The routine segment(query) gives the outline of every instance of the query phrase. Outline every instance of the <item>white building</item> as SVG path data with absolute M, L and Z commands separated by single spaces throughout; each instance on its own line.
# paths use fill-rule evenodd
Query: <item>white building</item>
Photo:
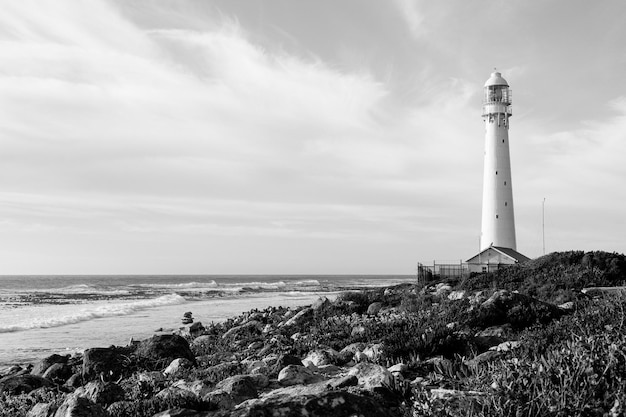
M 516 240 L 511 168 L 509 146 L 509 137 L 510 119 L 512 115 L 512 95 L 507 82 L 499 72 L 493 72 L 484 86 L 484 97 L 482 109 L 482 117 L 485 123 L 485 142 L 481 231 L 480 242 L 480 253 L 467 261 L 470 272 L 484 272 L 530 259 L 516 251 Z

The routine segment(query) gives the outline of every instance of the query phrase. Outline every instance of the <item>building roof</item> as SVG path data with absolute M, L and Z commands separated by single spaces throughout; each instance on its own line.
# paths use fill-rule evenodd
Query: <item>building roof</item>
M 500 85 L 507 86 L 509 86 L 507 82 L 502 76 L 500 72 L 493 72 L 490 77 L 486 82 L 484 86 L 484 87 Z
M 488 250 L 492 249 L 512 259 L 516 262 L 525 262 L 531 259 L 513 249 L 509 248 L 493 246 L 490 246 L 466 261 L 466 262 L 470 263 Z

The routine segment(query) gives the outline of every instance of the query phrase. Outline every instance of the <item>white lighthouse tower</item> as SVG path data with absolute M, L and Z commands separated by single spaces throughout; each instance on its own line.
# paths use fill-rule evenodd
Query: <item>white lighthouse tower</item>
M 484 97 L 482 112 L 486 130 L 485 141 L 483 188 L 482 217 L 480 244 L 481 251 L 491 247 L 509 248 L 516 252 L 516 240 L 511 169 L 509 147 L 509 133 L 512 98 L 508 83 L 499 72 L 493 72 L 484 86 Z

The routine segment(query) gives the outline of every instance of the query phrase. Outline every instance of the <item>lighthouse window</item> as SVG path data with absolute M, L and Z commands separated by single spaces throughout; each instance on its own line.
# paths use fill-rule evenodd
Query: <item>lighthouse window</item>
M 507 204 L 509 203 L 505 202 L 505 206 L 509 205 Z
M 500 218 L 499 217 L 496 213 L 496 219 Z
M 495 174 L 498 175 L 498 171 L 496 171 Z
M 506 182 L 505 180 L 504 183 L 505 187 L 507 183 Z
M 502 142 L 503 143 L 506 141 L 503 139 Z

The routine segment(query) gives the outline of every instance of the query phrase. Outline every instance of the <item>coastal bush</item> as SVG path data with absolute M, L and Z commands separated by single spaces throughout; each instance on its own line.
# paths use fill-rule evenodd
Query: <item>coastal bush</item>
M 612 286 L 623 285 L 626 281 L 626 255 L 599 251 L 590 252 L 574 251 L 567 252 L 556 252 L 519 264 L 488 273 L 474 274 L 459 283 L 458 289 L 470 291 L 482 290 L 493 287 L 501 289 L 515 290 L 537 298 L 541 300 L 557 304 L 576 299 L 576 293 L 583 288 L 593 286 Z
M 107 411 L 111 417 L 151 417 L 160 412 L 173 408 L 182 408 L 199 411 L 212 411 L 218 409 L 217 405 L 203 400 L 186 397 L 164 398 L 154 397 L 149 399 L 136 401 L 122 401 L 111 404 L 107 409 Z
M 65 394 L 57 390 L 50 389 L 46 390 L 40 389 L 27 394 L 14 395 L 0 394 L 0 417 L 25 417 L 32 408 L 38 403 L 50 403 L 54 404 L 58 407 L 63 401 Z

